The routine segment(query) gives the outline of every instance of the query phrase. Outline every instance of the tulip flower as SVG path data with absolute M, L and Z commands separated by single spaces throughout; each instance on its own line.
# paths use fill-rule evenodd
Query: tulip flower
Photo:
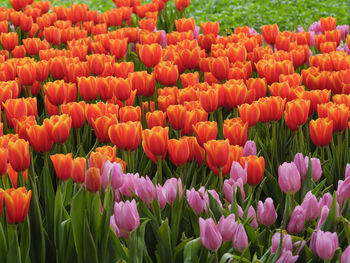
M 128 173 L 124 175 L 123 179 L 123 183 L 121 187 L 119 189 L 122 195 L 129 197 L 133 196 L 133 193 L 130 191 L 136 192 L 136 186 L 140 177 L 138 173 L 134 174 Z
M 305 212 L 305 220 L 309 220 L 311 221 L 317 219 L 320 213 L 320 209 L 319 204 L 315 196 L 311 192 L 308 192 L 304 198 L 303 202 L 301 205 Z
M 92 167 L 87 170 L 85 180 L 85 185 L 87 190 L 92 193 L 95 193 L 100 190 L 101 186 L 101 180 L 100 169 L 99 169 L 95 167 Z
M 186 164 L 188 160 L 189 156 L 189 146 L 187 140 L 183 138 L 178 139 L 180 140 L 172 139 L 168 140 L 168 152 L 171 162 L 175 165 L 180 167 Z
M 111 188 L 115 190 L 123 185 L 123 179 L 124 175 L 122 167 L 120 163 L 115 162 L 111 163 L 108 159 L 104 165 L 103 169 L 103 172 L 101 178 L 102 184 L 105 190 L 108 186 L 110 180 L 111 186 Z
M 8 161 L 7 158 L 8 160 L 7 154 L 8 156 L 7 149 L 5 148 L 0 148 L 0 176 L 1 176 L 5 174 L 6 174 L 8 165 Z
M 346 263 L 350 262 L 350 246 L 348 246 L 344 251 L 342 254 L 341 259 L 341 263 Z
M 34 125 L 28 128 L 27 127 L 27 131 L 30 143 L 33 148 L 36 152 L 42 152 L 40 153 L 48 152 L 52 148 L 53 142 L 51 135 L 47 126 L 48 125 L 44 123 L 44 124 L 40 126 L 38 125 Z
M 325 232 L 318 230 L 316 235 L 316 239 L 315 243 L 316 249 L 317 254 L 321 259 L 326 260 L 333 258 L 335 251 L 338 247 L 338 238 L 337 233 Z
M 274 206 L 273 201 L 271 198 L 267 198 L 263 204 L 262 201 L 259 201 L 258 204 L 258 218 L 260 222 L 261 223 L 266 226 L 267 226 L 273 225 L 277 218 L 277 214 Z
M 293 252 L 292 251 L 283 249 L 281 252 L 281 253 L 277 261 L 275 262 L 278 263 L 295 263 L 298 259 L 299 256 L 297 255 L 293 256 Z
M 15 141 L 11 141 L 8 143 L 7 152 L 7 157 L 13 169 L 17 172 L 23 172 L 28 169 L 30 165 L 30 161 L 29 144 L 26 140 L 19 139 Z
M 246 157 L 250 155 L 255 155 L 257 154 L 256 145 L 254 141 L 248 140 L 245 144 L 243 150 L 243 156 Z
M 282 250 L 286 250 L 293 251 L 293 246 L 291 236 L 287 234 L 283 233 L 282 236 Z M 280 234 L 281 233 L 277 232 L 272 236 L 271 243 L 271 253 L 276 253 L 280 243 Z
M 319 180 L 321 177 L 322 173 L 322 169 L 320 159 L 316 158 L 311 158 L 312 167 L 312 171 L 313 181 L 315 182 L 319 181 Z
M 180 130 L 184 128 L 185 125 L 186 109 L 184 106 L 180 105 L 171 105 L 167 108 L 166 113 L 170 123 L 171 127 L 176 130 Z
M 149 45 L 137 45 L 138 55 L 140 59 L 144 64 L 147 67 L 151 68 L 157 65 L 159 62 L 161 58 L 162 54 L 162 49 L 160 45 L 158 44 L 153 44 Z
M 183 191 L 183 188 L 181 180 L 182 179 L 170 178 L 164 184 L 162 188 L 162 191 L 167 202 L 167 203 L 172 204 L 173 204 L 176 199 L 176 198 L 178 194 L 179 199 L 181 199 Z
M 196 136 L 197 141 L 199 145 L 199 146 L 203 147 L 204 143 L 208 142 L 207 141 L 216 139 L 217 133 L 217 123 L 215 122 L 210 122 L 206 121 L 204 122 L 200 121 L 202 122 L 197 122 L 194 126 L 193 124 L 193 129 Z
M 225 80 L 228 78 L 229 70 L 229 61 L 227 57 L 219 57 L 217 58 L 213 58 L 210 62 L 210 70 L 213 75 L 220 81 Z
M 211 218 L 205 220 L 201 218 L 199 218 L 200 236 L 201 241 L 204 247 L 208 249 L 216 252 L 221 245 L 222 243 L 222 237 L 213 219 Z
M 177 82 L 179 73 L 177 65 L 176 65 L 169 61 L 163 61 L 165 62 L 160 62 L 155 68 L 156 80 L 160 83 L 166 86 L 174 86 L 176 83 Z
M 303 229 L 306 216 L 305 210 L 300 206 L 296 206 L 293 211 L 290 217 L 287 227 L 287 231 L 292 234 L 300 233 L 299 232 Z
M 117 148 L 126 150 L 130 150 L 133 151 L 137 149 L 141 141 L 142 134 L 142 130 L 141 123 L 139 122 L 123 122 L 125 123 L 120 123 L 111 125 L 108 130 L 108 134 L 110 139 L 113 144 L 117 146 Z
M 127 238 L 129 233 L 133 232 L 138 226 L 139 226 L 140 222 L 139 214 L 137 210 L 136 201 L 133 199 L 130 203 L 130 201 L 115 203 L 114 208 L 114 218 L 116 225 L 118 228 L 122 237 Z
M 119 116 L 120 122 L 129 122 L 127 121 L 140 122 L 141 120 L 141 109 L 139 106 L 135 107 L 131 106 L 125 106 L 119 109 Z
M 222 238 L 222 240 L 226 242 L 228 241 L 232 241 L 234 237 L 238 224 L 235 220 L 235 215 L 233 214 L 231 214 L 225 218 L 224 216 L 221 216 L 220 220 L 219 220 L 217 225 L 218 229 L 221 234 Z
M 309 157 L 307 156 L 304 157 L 302 153 L 297 153 L 294 158 L 294 160 L 293 162 L 297 168 L 301 177 L 302 177 L 304 182 L 306 175 L 308 171 Z
M 198 191 L 197 191 L 193 188 L 190 190 L 186 190 L 186 197 L 187 201 L 196 213 L 198 215 L 200 215 L 204 210 L 207 211 L 207 203 L 204 196 Z M 208 194 L 205 191 L 206 198 L 209 200 Z
M 163 209 L 166 205 L 167 202 L 163 193 L 162 186 L 158 184 L 156 187 L 157 194 L 157 198 L 159 203 L 160 208 Z
M 50 158 L 53 164 L 54 168 L 56 172 L 57 177 L 63 181 L 65 181 L 69 179 L 71 177 L 72 173 L 72 163 L 73 165 L 72 153 L 70 153 L 66 155 L 62 154 L 59 154 L 51 155 Z
M 238 181 L 238 179 L 242 179 L 243 185 L 247 182 L 247 167 L 246 165 L 244 170 L 242 166 L 241 166 L 239 162 L 233 161 L 231 166 L 230 175 L 230 179 L 231 177 L 234 181 Z
M 229 203 L 232 203 L 233 198 L 233 194 L 237 195 L 236 194 L 238 186 L 240 189 L 242 198 L 245 199 L 245 195 L 243 182 L 241 178 L 240 178 L 236 181 L 232 179 L 226 180 L 225 180 L 223 184 L 223 190 L 225 198 Z
M 228 139 L 231 145 L 237 145 L 242 146 L 246 143 L 248 131 L 248 123 L 246 122 L 244 123 L 240 118 L 236 118 L 234 119 L 226 120 L 224 121 L 223 132 L 225 138 Z
M 146 178 L 142 177 L 140 177 L 137 183 L 136 188 L 136 193 L 139 198 L 144 202 L 148 203 L 149 204 L 153 202 L 156 199 L 157 195 L 156 188 L 147 175 Z
M 234 237 L 233 245 L 236 250 L 240 252 L 243 252 L 248 246 L 248 237 L 246 233 L 243 225 L 241 224 L 240 223 L 237 227 Z
M 82 157 L 78 157 L 74 159 L 73 158 L 72 167 L 72 178 L 74 182 L 80 184 L 84 182 L 85 180 L 85 173 L 86 159 Z
M 291 163 L 284 162 L 283 164 L 279 166 L 278 173 L 278 179 L 279 185 L 282 191 L 286 193 L 290 192 L 292 195 L 300 190 L 301 184 L 300 180 L 301 180 L 299 171 L 298 171 L 297 167 L 293 162 Z
M 246 157 L 241 157 L 240 160 L 240 164 L 241 164 L 243 168 L 247 167 L 247 179 L 248 177 L 247 183 L 251 185 L 256 185 L 260 183 L 262 179 L 264 173 L 265 167 L 265 161 L 263 157 L 252 156 L 248 156 Z
M 333 128 L 333 122 L 331 119 L 327 118 L 318 118 L 320 119 L 310 121 L 310 136 L 312 141 L 315 146 L 327 146 L 330 142 L 332 138 Z
M 310 105 L 310 100 L 297 99 L 286 103 L 286 108 L 284 114 L 285 121 L 288 127 L 289 128 L 294 131 L 298 129 L 298 127 L 306 123 L 308 117 Z
M 143 132 L 143 141 L 142 145 L 147 155 L 153 162 L 157 162 L 159 158 L 164 159 L 166 155 L 168 146 L 168 127 L 164 128 L 157 126 L 158 127 L 154 127 L 151 129 L 145 129 Z
M 202 91 L 200 94 L 200 101 L 201 105 L 206 112 L 213 112 L 217 109 L 218 105 L 218 93 L 216 89 L 210 89 L 206 91 Z
M 27 215 L 29 209 L 32 192 L 31 190 L 27 191 L 24 187 L 21 187 L 16 189 L 12 188 L 6 190 L 0 189 L 0 212 L 3 216 L 3 204 L 5 199 L 7 218 L 7 222 L 10 224 L 16 224 L 20 223 L 24 221 Z

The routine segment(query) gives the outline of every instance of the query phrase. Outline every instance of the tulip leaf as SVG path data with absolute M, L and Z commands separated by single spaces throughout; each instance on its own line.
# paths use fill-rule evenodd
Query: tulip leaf
M 0 248 L 1 246 L 0 253 L 0 262 L 5 262 L 8 248 L 6 239 L 3 227 L 3 225 L 0 221 Z
M 202 248 L 202 244 L 200 238 L 198 238 L 188 242 L 185 246 L 184 251 L 184 263 L 192 263 L 195 259 L 198 263 L 198 257 L 197 255 L 200 248 Z
M 116 253 L 115 254 L 118 258 L 126 261 L 128 258 L 122 245 L 119 239 L 116 235 L 112 227 L 110 227 L 109 232 L 109 240 L 108 244 L 111 249 L 112 250 Z M 116 260 L 114 257 L 113 260 L 111 262 Z
M 173 255 L 174 253 L 175 262 L 182 262 L 183 260 L 183 258 L 176 260 L 178 257 L 183 255 L 184 254 L 180 254 L 184 249 L 188 242 L 190 242 L 192 240 L 192 236 L 191 238 L 182 239 L 182 242 L 175 247 L 174 251 Z
M 158 243 L 157 247 L 159 251 L 160 258 L 160 262 L 173 262 L 174 257 L 173 256 L 172 246 L 171 241 L 171 230 L 168 223 L 168 219 L 167 217 L 159 228 L 158 233 Z
M 61 192 L 61 186 L 65 187 L 61 183 L 56 192 L 55 202 L 54 219 L 54 239 L 55 245 L 57 248 L 59 252 L 62 249 L 59 247 L 59 243 L 60 243 L 58 238 L 59 234 L 58 232 L 59 232 L 61 228 L 59 227 L 61 223 L 62 212 L 62 208 L 63 204 Z
M 149 219 L 145 219 L 137 229 L 130 234 L 129 238 L 130 242 L 129 247 L 129 263 L 142 263 L 143 261 L 143 252 L 145 247 L 146 247 L 144 239 L 145 230 L 147 223 L 151 220 Z
M 283 217 L 281 224 L 281 229 L 285 229 L 289 220 L 290 214 L 290 202 L 291 196 L 290 198 L 290 193 L 288 190 L 288 192 L 285 199 L 285 203 Z
M 12 236 L 12 240 L 10 240 L 9 248 L 6 262 L 9 263 L 20 263 L 22 262 L 21 259 L 20 247 L 18 242 L 18 238 L 17 229 L 11 229 L 10 231 L 12 232 L 13 230 Z M 16 226 L 9 225 L 10 228 L 14 228 Z
M 24 262 L 29 262 L 29 255 L 30 247 L 31 243 L 30 230 L 29 218 L 27 217 L 21 225 L 20 231 L 21 235 L 20 247 L 21 253 L 21 261 Z
M 108 245 L 109 237 L 110 222 L 110 218 L 113 212 L 113 197 L 112 192 L 110 186 L 108 186 L 103 202 L 103 209 L 102 216 L 100 222 L 100 234 L 99 239 L 101 243 L 101 247 L 99 249 L 102 256 L 101 255 L 101 260 L 105 259 Z
M 179 234 L 180 222 L 181 224 L 182 213 L 184 201 L 184 196 L 185 196 L 183 192 L 182 193 L 179 192 L 179 188 L 177 185 L 177 193 L 176 198 L 174 202 L 171 207 L 171 225 L 172 241 L 172 245 L 174 248 L 176 244 L 178 239 Z M 180 195 L 181 193 L 181 198 L 180 199 Z M 186 189 L 182 190 L 185 191 L 185 190 Z
M 308 170 L 306 176 L 306 178 L 303 184 L 302 188 L 301 197 L 300 201 L 303 200 L 307 193 L 313 189 L 313 182 L 312 169 L 312 165 L 311 158 L 309 158 L 308 165 Z
M 211 211 L 212 211 L 215 217 L 215 220 L 218 221 L 222 215 L 222 209 L 217 200 L 212 196 L 210 192 L 208 192 L 209 200 L 209 207 Z
M 84 220 L 83 243 L 83 253 L 84 263 L 98 263 L 98 256 L 97 249 L 93 236 L 92 236 L 88 222 L 87 213 L 85 212 Z
M 337 227 L 338 210 L 337 195 L 337 194 L 334 190 L 333 194 L 333 198 L 331 206 L 327 216 L 324 222 L 321 227 L 321 230 L 326 231 L 335 232 Z
M 78 193 L 74 196 L 72 201 L 71 210 L 72 225 L 74 241 L 78 257 L 78 263 L 83 262 L 83 233 L 84 225 L 83 227 L 84 219 L 83 221 L 84 216 L 85 206 L 86 200 L 85 195 L 85 191 L 82 187 Z

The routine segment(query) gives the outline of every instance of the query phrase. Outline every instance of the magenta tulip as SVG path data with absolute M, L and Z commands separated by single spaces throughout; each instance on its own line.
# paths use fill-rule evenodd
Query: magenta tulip
M 257 208 L 259 222 L 264 225 L 266 226 L 270 226 L 275 223 L 275 222 L 277 218 L 277 214 L 274 206 L 273 201 L 271 198 L 267 198 L 264 203 L 261 201 L 258 202 L 258 210 Z
M 238 225 L 238 224 L 235 220 L 235 216 L 234 214 L 230 214 L 229 216 L 225 218 L 223 215 L 218 222 L 218 226 L 217 224 L 218 229 L 221 234 L 223 241 L 232 241 L 234 237 L 235 232 Z
M 318 202 L 315 196 L 311 192 L 308 192 L 304 198 L 303 202 L 301 205 L 305 212 L 305 218 L 308 222 L 310 219 L 310 221 L 314 220 L 319 216 L 320 212 L 320 210 Z
M 283 164 L 279 166 L 278 173 L 279 177 L 278 178 L 279 185 L 282 191 L 286 193 L 289 191 L 292 195 L 293 194 L 299 191 L 301 186 L 300 177 L 300 176 L 299 172 L 296 166 L 293 162 L 291 163 L 284 162 Z
M 240 252 L 243 252 L 248 246 L 248 237 L 246 233 L 243 225 L 241 224 L 240 223 L 237 227 L 234 237 L 233 243 L 234 249 L 235 249 Z
M 298 233 L 303 229 L 305 220 L 305 213 L 304 209 L 300 206 L 296 206 L 291 215 L 287 226 L 287 231 L 290 233 L 294 234 Z
M 149 204 L 153 202 L 156 198 L 157 197 L 157 193 L 156 188 L 153 183 L 147 175 L 146 178 L 142 177 L 136 182 L 136 193 L 139 198 L 144 202 L 148 203 Z
M 200 236 L 201 241 L 204 247 L 205 247 L 210 250 L 215 251 L 221 246 L 222 242 L 222 237 L 213 219 L 211 218 L 205 220 L 201 218 L 199 218 Z
M 317 254 L 321 259 L 326 260 L 333 258 L 335 251 L 338 247 L 338 238 L 337 233 L 325 232 L 324 232 L 320 230 L 317 231 L 316 242 L 316 250 Z
M 128 234 L 129 233 L 133 231 L 139 226 L 140 222 L 139 215 L 136 204 L 136 201 L 133 199 L 130 203 L 130 201 L 116 203 L 114 206 L 114 214 L 115 222 L 119 230 L 122 237 L 126 238 Z

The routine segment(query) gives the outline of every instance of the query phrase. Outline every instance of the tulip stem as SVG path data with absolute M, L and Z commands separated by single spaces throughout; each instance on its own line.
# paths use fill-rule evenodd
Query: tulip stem
M 219 262 L 218 257 L 218 253 L 216 249 L 215 254 L 215 263 L 218 263 Z
M 338 146 L 339 162 L 339 170 L 340 174 L 342 174 L 344 173 L 341 173 L 342 169 L 342 163 L 343 165 L 342 158 L 342 149 L 343 151 L 342 147 L 343 149 L 342 144 L 342 133 L 340 132 L 339 131 L 337 135 L 338 137 Z
M 221 191 L 223 188 L 223 181 L 222 168 L 219 168 L 219 186 L 218 190 Z
M 161 156 L 158 156 L 157 171 L 158 182 L 161 186 L 162 184 L 162 160 Z
M 302 126 L 299 126 L 298 128 L 299 138 L 300 144 L 298 145 L 301 145 L 300 148 L 299 152 L 302 152 L 303 154 L 305 153 L 304 144 L 304 138 L 302 128 Z
M 218 108 L 219 122 L 219 127 L 220 133 L 219 135 L 222 139 L 223 137 L 223 133 L 222 135 L 223 129 L 223 118 L 222 107 L 220 107 Z

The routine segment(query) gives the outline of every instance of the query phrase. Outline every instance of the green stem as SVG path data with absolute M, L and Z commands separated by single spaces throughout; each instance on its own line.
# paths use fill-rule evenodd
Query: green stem
M 218 107 L 219 122 L 219 132 L 220 130 L 219 135 L 222 139 L 223 137 L 223 133 L 222 135 L 223 131 L 223 118 L 222 107 L 220 107 L 219 109 Z
M 218 188 L 220 192 L 223 188 L 223 181 L 222 168 L 219 168 L 219 188 Z
M 218 253 L 216 249 L 215 254 L 215 263 L 218 263 L 219 262 L 218 257 Z
M 302 152 L 303 154 L 307 151 L 304 148 L 304 137 L 302 127 L 303 126 L 299 126 L 298 129 L 300 145 L 299 152 Z
M 342 174 L 342 170 L 343 162 L 342 157 L 343 159 L 343 155 L 342 138 L 342 133 L 340 132 L 337 134 L 338 138 L 338 146 L 339 162 L 339 174 Z M 337 179 L 338 181 L 338 178 Z
M 162 184 L 162 160 L 161 156 L 158 156 L 157 169 L 158 182 L 161 186 Z

